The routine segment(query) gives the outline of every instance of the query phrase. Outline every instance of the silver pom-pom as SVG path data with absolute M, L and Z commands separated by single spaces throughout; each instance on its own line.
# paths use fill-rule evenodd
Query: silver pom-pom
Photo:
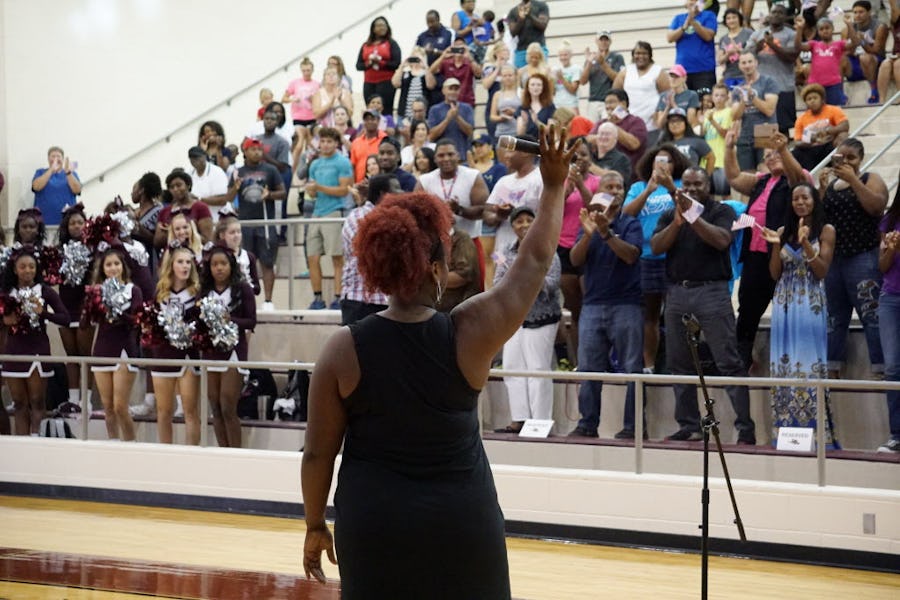
M 77 286 L 82 284 L 85 276 L 91 264 L 92 258 L 92 252 L 85 244 L 78 240 L 72 240 L 63 245 L 62 251 L 63 257 L 60 269 L 60 274 L 63 278 L 63 282 L 67 285 L 72 286 Z
M 111 278 L 107 278 L 101 285 L 101 299 L 106 309 L 106 317 L 108 322 L 112 323 L 124 315 L 131 308 L 131 292 L 128 286 L 117 279 Z
M 206 325 L 209 330 L 212 344 L 219 350 L 228 351 L 234 348 L 239 340 L 239 333 L 237 325 L 231 321 L 227 307 L 219 300 L 211 296 L 207 296 L 199 301 L 200 318 Z
M 118 223 L 120 228 L 119 235 L 121 237 L 128 237 L 134 229 L 135 223 L 126 212 L 115 212 L 110 215 L 112 219 Z
M 163 329 L 166 335 L 168 342 L 174 347 L 180 350 L 185 350 L 191 347 L 192 343 L 192 337 L 196 327 L 195 323 L 185 323 L 184 318 L 184 307 L 179 301 L 169 301 L 161 306 L 157 319 L 159 324 Z
M 131 258 L 137 265 L 144 267 L 148 266 L 149 262 L 149 255 L 144 245 L 139 242 L 135 241 L 130 243 L 126 242 L 122 244 Z
M 28 318 L 29 326 L 33 329 L 39 329 L 41 325 L 40 315 L 37 310 L 45 305 L 44 300 L 34 288 L 28 287 L 24 288 L 18 288 L 11 291 L 10 296 L 19 302 L 23 313 Z

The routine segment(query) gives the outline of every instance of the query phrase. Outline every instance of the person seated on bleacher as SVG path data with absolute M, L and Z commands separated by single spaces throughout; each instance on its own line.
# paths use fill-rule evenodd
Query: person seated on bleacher
M 820 84 L 810 84 L 803 88 L 800 95 L 807 106 L 808 110 L 798 117 L 794 126 L 795 144 L 792 153 L 804 169 L 811 170 L 824 159 L 846 138 L 849 131 L 849 121 L 842 109 L 825 103 L 825 90 Z
M 617 149 L 617 127 L 609 122 L 605 122 L 598 127 L 596 135 L 592 136 L 593 143 L 589 144 L 593 164 L 590 172 L 600 175 L 607 171 L 614 171 L 620 174 L 625 182 L 630 182 L 632 177 L 632 168 L 628 157 Z
M 717 14 L 705 8 L 699 10 L 697 0 L 687 0 L 685 4 L 687 11 L 674 17 L 670 25 L 666 38 L 669 43 L 676 43 L 676 63 L 685 67 L 687 74 L 686 85 L 690 90 L 711 89 L 716 82 L 716 48 L 714 40 L 717 29 Z
M 591 134 L 595 134 L 602 123 L 608 122 L 616 126 L 616 132 L 617 140 L 616 149 L 626 155 L 631 163 L 633 173 L 638 162 L 645 152 L 648 135 L 647 127 L 643 119 L 629 112 L 629 104 L 630 100 L 627 91 L 620 89 L 611 89 L 604 98 L 607 119 L 598 122 Z M 626 185 L 630 185 L 630 181 L 626 180 Z
M 867 81 L 871 89 L 870 97 L 866 101 L 870 104 L 879 104 L 880 100 L 877 85 L 877 75 L 880 64 L 885 58 L 886 43 L 889 32 L 888 26 L 880 22 L 872 13 L 872 3 L 867 0 L 858 0 L 853 3 L 852 13 L 853 17 L 852 24 L 842 32 L 841 37 L 846 40 L 850 38 L 851 30 L 855 31 L 859 38 L 859 43 L 854 54 L 845 56 L 841 65 L 842 74 L 849 81 Z

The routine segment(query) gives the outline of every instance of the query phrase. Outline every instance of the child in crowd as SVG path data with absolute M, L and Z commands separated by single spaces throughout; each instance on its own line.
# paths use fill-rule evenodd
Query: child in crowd
M 255 296 L 259 294 L 261 290 L 255 255 L 242 247 L 242 231 L 240 222 L 234 212 L 222 213 L 215 229 L 215 237 L 216 243 L 224 243 L 235 255 L 236 261 L 243 281 L 250 285 Z
M 825 17 L 820 18 L 817 23 L 818 39 L 805 40 L 802 32 L 806 22 L 802 16 L 798 16 L 795 21 L 796 32 L 795 47 L 800 52 L 811 51 L 811 60 L 807 80 L 808 84 L 817 83 L 824 87 L 826 95 L 826 103 L 835 106 L 840 106 L 846 103 L 846 97 L 843 90 L 843 80 L 841 72 L 841 57 L 845 54 L 850 54 L 859 43 L 859 36 L 852 25 L 852 14 L 844 14 L 844 21 L 849 36 L 848 40 L 841 39 L 833 40 L 834 30 L 833 22 Z
M 110 247 L 98 256 L 93 276 L 93 288 L 82 317 L 83 323 L 97 323 L 98 330 L 91 357 L 127 358 L 140 357 L 139 335 L 135 325 L 143 303 L 143 297 L 140 287 L 131 282 L 130 271 L 122 248 Z M 134 423 L 129 412 L 129 399 L 138 368 L 127 364 L 93 365 L 91 367 L 104 410 L 108 438 L 135 441 Z M 129 303 L 125 306 L 117 296 L 123 297 Z
M 564 40 L 558 51 L 558 57 L 561 64 L 550 70 L 550 78 L 555 86 L 553 103 L 557 107 L 569 108 L 577 115 L 579 111 L 577 94 L 580 83 L 582 68 L 572 64 L 572 48 L 569 40 Z
M 193 344 L 191 333 L 197 311 L 195 307 L 196 297 L 200 289 L 195 254 L 187 247 L 175 247 L 168 251 L 162 262 L 153 304 L 145 317 L 145 332 L 149 337 L 156 326 L 159 313 L 169 315 L 168 323 L 160 334 L 151 341 L 154 359 L 199 359 L 199 354 Z M 172 420 L 175 412 L 175 397 L 176 385 L 181 397 L 186 427 L 186 442 L 191 445 L 198 445 L 200 440 L 199 389 L 199 371 L 192 367 L 155 365 L 151 371 L 156 397 L 158 442 L 171 444 L 173 440 Z
M 712 90 L 711 95 L 712 108 L 707 110 L 701 124 L 703 136 L 715 155 L 715 165 L 712 175 L 713 193 L 719 195 L 726 195 L 731 191 L 724 173 L 725 136 L 733 123 L 733 116 L 732 109 L 729 103 L 729 91 L 727 85 L 723 83 L 717 83 Z
M 94 329 L 89 323 L 83 324 L 79 323 L 85 292 L 85 285 L 89 280 L 91 275 L 90 271 L 93 258 L 92 251 L 82 242 L 82 234 L 86 221 L 84 206 L 80 203 L 64 208 L 58 232 L 58 245 L 62 260 L 60 271 L 61 280 L 57 291 L 71 319 L 70 323 L 60 327 L 59 332 L 61 341 L 67 356 L 89 356 L 94 335 Z M 66 363 L 68 385 L 68 401 L 80 405 L 80 370 L 78 364 Z
M 272 90 L 264 87 L 259 90 L 259 98 L 260 106 L 257 112 L 257 121 L 261 121 L 265 113 L 268 104 L 274 101 L 274 94 Z
M 198 323 L 204 323 L 211 333 L 214 328 L 223 329 L 223 323 L 216 324 L 206 321 L 206 302 L 218 302 L 228 312 L 224 322 L 236 326 L 236 336 L 229 340 L 210 341 L 212 347 L 203 350 L 202 357 L 207 360 L 248 361 L 247 331 L 252 331 L 256 324 L 256 307 L 253 289 L 243 280 L 234 252 L 225 244 L 214 246 L 205 254 L 201 273 L 200 306 L 200 315 Z M 222 366 L 208 368 L 208 396 L 214 420 L 214 428 L 219 447 L 241 447 L 241 425 L 237 413 L 237 407 L 241 392 L 243 375 L 248 374 L 248 370 Z
M 482 23 L 474 28 L 472 32 L 473 36 L 473 43 L 468 46 L 474 60 L 479 64 L 483 63 L 487 47 L 493 44 L 496 38 L 496 30 L 493 24 L 496 17 L 494 11 L 488 10 L 482 14 Z
M 2 320 L 7 332 L 4 354 L 30 357 L 22 362 L 3 362 L 2 374 L 9 388 L 15 408 L 15 435 L 38 435 L 40 425 L 45 413 L 46 379 L 54 375 L 50 366 L 31 359 L 35 355 L 50 355 L 51 350 L 45 322 L 49 320 L 62 327 L 70 322 L 68 314 L 58 295 L 50 286 L 43 283 L 38 260 L 39 254 L 35 246 L 29 244 L 13 250 L 3 274 L 0 300 L 4 308 Z

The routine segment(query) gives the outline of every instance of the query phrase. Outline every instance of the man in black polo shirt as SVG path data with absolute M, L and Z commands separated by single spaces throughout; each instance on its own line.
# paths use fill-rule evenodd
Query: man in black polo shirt
M 682 177 L 682 189 L 675 194 L 676 207 L 663 214 L 651 239 L 651 250 L 657 254 L 666 253 L 666 273 L 672 284 L 667 291 L 665 314 L 667 363 L 672 374 L 693 375 L 695 370 L 682 321 L 682 315 L 693 314 L 699 322 L 718 369 L 723 376 L 746 377 L 747 373 L 737 349 L 734 314 L 728 285 L 731 275 L 729 248 L 732 241 L 731 226 L 735 220 L 735 212 L 728 206 L 709 198 L 709 177 L 704 170 L 693 167 L 686 170 Z M 680 441 L 692 441 L 701 439 L 696 385 L 675 384 L 674 389 L 676 399 L 675 418 L 681 428 L 665 439 Z M 735 426 L 738 432 L 738 444 L 756 444 L 755 425 L 750 417 L 748 389 L 744 386 L 730 386 L 726 388 L 736 415 Z M 703 205 L 703 213 L 690 224 L 691 198 Z

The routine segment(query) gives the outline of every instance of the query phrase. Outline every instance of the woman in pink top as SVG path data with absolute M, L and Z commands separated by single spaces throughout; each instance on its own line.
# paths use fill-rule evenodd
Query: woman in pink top
M 600 178 L 589 172 L 592 162 L 589 144 L 582 142 L 575 152 L 574 160 L 565 184 L 565 202 L 557 254 L 560 258 L 562 274 L 560 284 L 564 299 L 564 307 L 570 311 L 572 316 L 572 333 L 575 347 L 569 349 L 570 360 L 577 356 L 577 325 L 582 303 L 582 292 L 579 280 L 582 273 L 581 268 L 573 266 L 569 258 L 570 252 L 576 241 L 581 226 L 579 216 L 581 209 L 587 207 L 599 186 Z M 570 144 L 574 144 L 579 138 L 570 139 Z
M 313 98 L 319 91 L 320 83 L 312 79 L 314 65 L 308 57 L 304 57 L 300 62 L 301 78 L 292 80 L 286 88 L 281 101 L 291 105 L 291 115 L 297 136 L 297 142 L 293 149 L 293 160 L 292 164 L 296 165 L 300 155 L 305 148 L 309 139 L 309 128 L 316 124 L 316 119 L 313 109 Z
M 817 28 L 819 40 L 804 40 L 803 32 L 805 25 L 804 17 L 799 14 L 795 20 L 796 31 L 795 42 L 795 48 L 801 52 L 808 51 L 812 52 L 809 75 L 807 80 L 807 84 L 818 83 L 825 88 L 827 104 L 838 106 L 845 104 L 846 98 L 843 91 L 843 81 L 840 65 L 841 58 L 844 53 L 851 53 L 859 43 L 859 37 L 852 24 L 852 14 L 848 13 L 843 16 L 849 36 L 849 40 L 840 39 L 833 41 L 834 26 L 831 20 L 825 17 L 818 19 Z

